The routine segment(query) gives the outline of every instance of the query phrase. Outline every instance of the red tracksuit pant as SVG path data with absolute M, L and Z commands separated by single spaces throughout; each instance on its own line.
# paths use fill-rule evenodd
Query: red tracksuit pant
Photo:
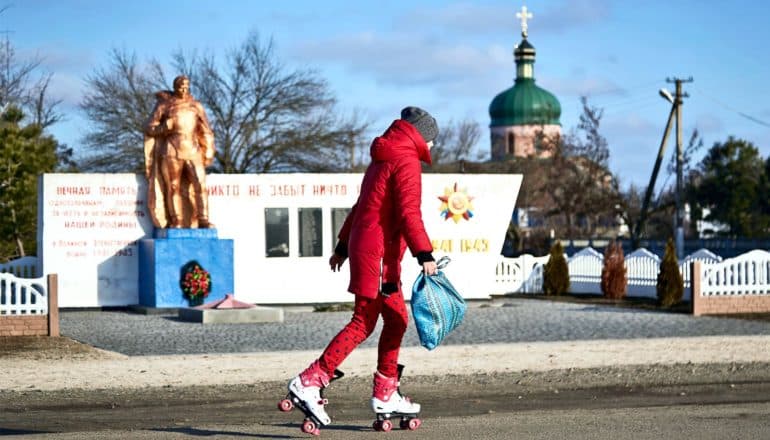
M 333 338 L 319 359 L 319 366 L 332 377 L 334 371 L 355 348 L 370 336 L 374 330 L 380 313 L 383 318 L 383 327 L 378 346 L 378 371 L 388 377 L 396 377 L 400 346 L 408 323 L 408 316 L 402 292 L 400 290 L 387 296 L 379 295 L 375 300 L 356 295 L 354 311 L 351 321 Z

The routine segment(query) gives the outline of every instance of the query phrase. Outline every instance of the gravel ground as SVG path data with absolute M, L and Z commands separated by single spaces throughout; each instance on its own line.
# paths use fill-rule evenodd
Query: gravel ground
M 455 345 L 619 339 L 713 336 L 770 335 L 770 321 L 715 317 L 695 317 L 688 314 L 637 307 L 617 307 L 589 300 L 579 300 L 575 302 L 545 301 L 527 298 L 506 298 L 469 308 L 463 324 L 444 341 L 444 345 Z M 145 315 L 122 311 L 65 311 L 60 314 L 62 335 L 95 347 L 128 355 L 200 354 L 207 353 L 241 353 L 323 349 L 329 341 L 350 319 L 351 312 L 287 312 L 284 323 L 243 324 L 204 324 L 185 322 L 172 315 Z M 420 346 L 414 325 L 410 325 L 404 339 L 404 346 Z M 377 343 L 378 329 L 361 347 L 374 347 Z

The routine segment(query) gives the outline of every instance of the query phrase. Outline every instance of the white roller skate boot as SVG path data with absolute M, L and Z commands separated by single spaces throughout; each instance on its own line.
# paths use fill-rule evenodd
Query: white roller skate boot
M 371 405 L 376 417 L 373 427 L 376 431 L 390 431 L 393 426 L 391 418 L 397 417 L 401 418 L 400 425 L 401 429 L 406 429 L 415 430 L 420 426 L 421 422 L 418 416 L 421 408 L 420 404 L 412 402 L 409 398 L 402 395 L 399 388 L 400 384 L 400 379 L 404 366 L 399 364 L 398 369 L 398 377 L 387 377 L 383 375 L 378 371 L 374 373 L 373 388 L 373 396 L 371 400 Z
M 320 368 L 317 360 L 305 370 L 288 383 L 288 396 L 277 405 L 283 411 L 291 411 L 295 405 L 307 416 L 302 425 L 302 431 L 315 435 L 320 434 L 320 427 L 331 424 L 331 420 L 324 407 L 329 402 L 323 396 L 322 390 L 328 386 L 330 382 L 343 376 L 342 372 L 336 369 L 332 378 Z

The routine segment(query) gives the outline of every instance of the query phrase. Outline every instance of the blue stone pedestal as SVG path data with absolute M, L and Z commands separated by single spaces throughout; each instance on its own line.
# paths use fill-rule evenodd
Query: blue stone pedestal
M 209 272 L 211 277 L 211 290 L 204 302 L 217 301 L 225 298 L 226 294 L 233 293 L 233 239 L 218 239 L 216 229 L 156 229 L 153 239 L 141 239 L 138 246 L 139 256 L 139 306 L 158 308 L 182 308 L 191 305 L 183 294 L 180 285 L 182 267 L 189 262 L 194 260 L 198 262 L 202 268 Z

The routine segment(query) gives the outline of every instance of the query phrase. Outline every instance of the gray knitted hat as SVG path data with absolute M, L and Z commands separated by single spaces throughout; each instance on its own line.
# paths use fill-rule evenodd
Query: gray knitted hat
M 422 136 L 426 143 L 435 140 L 439 132 L 436 120 L 426 111 L 418 107 L 408 106 L 401 111 L 401 119 L 402 119 L 412 124 Z

